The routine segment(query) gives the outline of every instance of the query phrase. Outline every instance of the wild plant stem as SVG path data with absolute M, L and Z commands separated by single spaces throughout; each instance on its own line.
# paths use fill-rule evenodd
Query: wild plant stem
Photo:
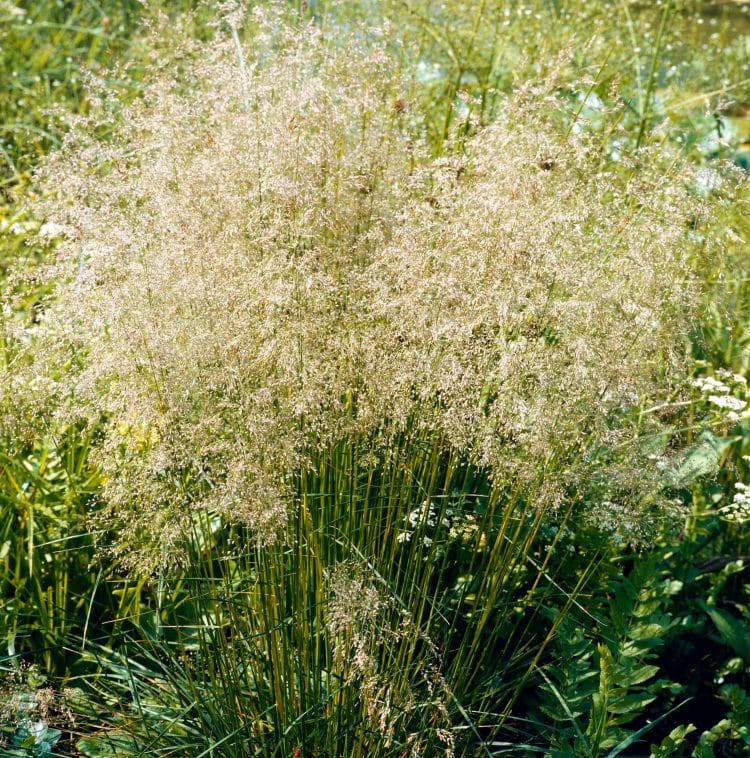
M 660 58 L 662 42 L 669 18 L 672 5 L 672 0 L 667 0 L 663 11 L 655 45 L 645 92 L 645 95 L 641 110 L 639 130 L 636 142 L 636 149 L 641 147 L 647 126 L 650 105 L 653 92 L 657 68 Z

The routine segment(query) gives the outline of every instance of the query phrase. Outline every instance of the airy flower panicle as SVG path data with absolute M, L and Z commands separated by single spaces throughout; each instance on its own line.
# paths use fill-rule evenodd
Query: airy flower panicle
M 63 282 L 35 337 L 38 357 L 3 377 L 3 393 L 17 407 L 51 396 L 62 420 L 105 418 L 107 424 L 97 448 L 107 482 L 104 495 L 131 556 L 135 545 L 173 546 L 191 513 L 207 507 L 252 525 L 262 540 L 273 540 L 293 504 L 289 482 L 313 453 L 342 440 L 380 440 L 367 445 L 375 457 L 406 429 L 441 439 L 500 481 L 537 488 L 529 498 L 541 505 L 558 502 L 566 482 L 540 481 L 530 461 L 555 459 L 573 479 L 588 439 L 615 441 L 620 433 L 611 418 L 677 372 L 684 358 L 677 347 L 697 298 L 688 267 L 689 230 L 702 218 L 702 199 L 691 196 L 687 179 L 665 174 L 661 156 L 644 152 L 627 182 L 620 167 L 609 170 L 582 134 L 561 139 L 540 114 L 552 102 L 537 91 L 507 102 L 504 117 L 469 140 L 463 149 L 431 162 L 423 145 L 418 117 L 408 106 L 411 85 L 387 51 L 388 38 L 352 36 L 351 44 L 331 49 L 312 28 L 294 29 L 253 19 L 260 29 L 242 79 L 232 43 L 184 52 L 178 67 L 158 66 L 142 100 L 118 108 L 109 103 L 77 127 L 43 170 L 48 192 L 46 233 L 60 238 L 59 259 L 49 276 Z M 731 400 L 718 383 L 710 390 L 721 403 Z

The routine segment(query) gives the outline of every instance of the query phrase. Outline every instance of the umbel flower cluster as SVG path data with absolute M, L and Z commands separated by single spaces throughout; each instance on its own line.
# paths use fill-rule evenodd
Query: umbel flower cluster
M 273 539 L 289 514 L 293 476 L 317 453 L 344 439 L 365 444 L 377 466 L 396 435 L 437 439 L 502 481 L 525 484 L 536 502 L 555 501 L 564 482 L 538 482 L 548 462 L 572 476 L 592 441 L 618 441 L 618 414 L 672 379 L 695 294 L 686 260 L 701 208 L 663 156 L 640 153 L 638 166 L 608 166 L 597 149 L 576 133 L 561 135 L 539 115 L 550 106 L 549 88 L 528 88 L 507 103 L 501 118 L 437 160 L 428 158 L 408 96 L 409 84 L 382 40 L 329 47 L 313 29 L 293 31 L 258 20 L 258 32 L 240 71 L 232 45 L 189 50 L 155 73 L 142 99 L 120 108 L 107 103 L 76 129 L 45 168 L 47 228 L 64 229 L 53 277 L 60 282 L 34 337 L 42 356 L 3 381 L 18 408 L 24 393 L 54 395 L 61 418 L 105 421 L 97 451 L 106 475 L 104 496 L 129 548 L 145 542 L 169 548 L 193 511 L 210 508 L 252 526 L 260 539 Z

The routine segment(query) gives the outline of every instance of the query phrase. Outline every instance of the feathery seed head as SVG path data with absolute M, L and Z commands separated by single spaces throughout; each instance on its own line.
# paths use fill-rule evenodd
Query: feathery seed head
M 179 74 L 159 72 L 141 101 L 94 115 L 108 123 L 96 135 L 90 122 L 75 129 L 46 167 L 48 230 L 66 230 L 53 276 L 64 280 L 40 327 L 52 366 L 64 355 L 80 356 L 63 378 L 32 365 L 33 382 L 18 391 L 55 396 L 60 418 L 108 418 L 98 452 L 106 474 L 105 498 L 122 526 L 123 545 L 174 545 L 192 510 L 210 507 L 254 526 L 262 540 L 272 540 L 291 508 L 290 474 L 305 466 L 310 454 L 343 439 L 371 439 L 373 455 L 381 455 L 392 435 L 410 428 L 420 435 L 436 435 L 496 478 L 536 486 L 534 501 L 555 503 L 567 482 L 538 482 L 539 462 L 554 460 L 574 481 L 591 439 L 617 440 L 616 416 L 680 367 L 679 339 L 695 300 L 687 259 L 689 232 L 706 200 L 691 196 L 687 181 L 665 173 L 660 155 L 643 152 L 628 178 L 606 165 L 582 135 L 562 139 L 543 119 L 528 92 L 507 104 L 505 117 L 470 140 L 462 153 L 430 161 L 421 146 L 415 117 L 403 106 L 409 86 L 385 52 L 385 42 L 329 48 L 311 28 L 292 32 L 257 20 L 259 31 L 243 88 L 233 47 L 219 44 L 183 60 Z M 3 379 L 6 397 L 21 380 L 17 372 Z

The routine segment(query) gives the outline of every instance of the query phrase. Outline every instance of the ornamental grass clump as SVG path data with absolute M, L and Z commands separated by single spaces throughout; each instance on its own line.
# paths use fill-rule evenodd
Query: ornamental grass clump
M 12 281 L 3 311 L 2 434 L 16 444 L 67 425 L 74 440 L 83 429 L 99 470 L 84 490 L 95 536 L 131 571 L 132 585 L 114 590 L 111 633 L 97 634 L 93 596 L 105 582 L 96 578 L 76 649 L 92 711 L 76 714 L 91 730 L 78 749 L 102 753 L 119 744 L 139 753 L 242 755 L 471 755 L 529 741 L 529 704 L 545 680 L 551 645 L 569 613 L 602 627 L 582 595 L 608 555 L 601 532 L 631 541 L 654 518 L 668 447 L 664 421 L 682 385 L 685 342 L 699 298 L 691 261 L 712 255 L 709 193 L 700 194 L 679 156 L 655 148 L 612 159 L 594 125 L 571 124 L 558 81 L 531 82 L 498 102 L 498 117 L 482 129 L 469 117 L 437 144 L 419 97 L 420 82 L 392 29 L 302 25 L 276 6 L 246 19 L 227 6 L 228 40 L 158 44 L 142 98 L 118 103 L 105 88 L 89 116 L 73 120 L 69 137 L 40 173 L 44 235 L 55 239 L 56 262 L 33 284 L 51 296 L 24 309 L 24 282 Z M 121 566 L 99 555 L 112 577 Z
M 292 28 L 277 17 L 257 16 L 252 42 L 241 57 L 233 44 L 195 45 L 155 69 L 142 99 L 120 107 L 107 103 L 78 125 L 43 170 L 46 221 L 65 231 L 51 275 L 61 282 L 35 330 L 36 358 L 12 366 L 15 402 L 42 385 L 61 419 L 103 422 L 96 449 L 105 477 L 103 498 L 124 559 L 135 562 L 172 558 L 195 513 L 207 510 L 248 526 L 263 545 L 278 538 L 298 500 L 300 476 L 337 445 L 366 447 L 373 469 L 393 464 L 393 445 L 420 445 L 422 440 L 486 472 L 495 487 L 509 487 L 539 508 L 558 505 L 596 462 L 592 451 L 631 441 L 627 410 L 669 388 L 679 366 L 696 287 L 687 260 L 703 210 L 668 156 L 641 150 L 631 165 L 610 165 L 584 135 L 562 134 L 543 113 L 555 103 L 553 86 L 527 87 L 503 106 L 501 119 L 434 161 L 424 147 L 419 114 L 409 106 L 409 73 L 400 70 L 382 30 L 361 30 L 332 47 L 314 27 Z M 60 375 L 61 355 L 72 368 Z

